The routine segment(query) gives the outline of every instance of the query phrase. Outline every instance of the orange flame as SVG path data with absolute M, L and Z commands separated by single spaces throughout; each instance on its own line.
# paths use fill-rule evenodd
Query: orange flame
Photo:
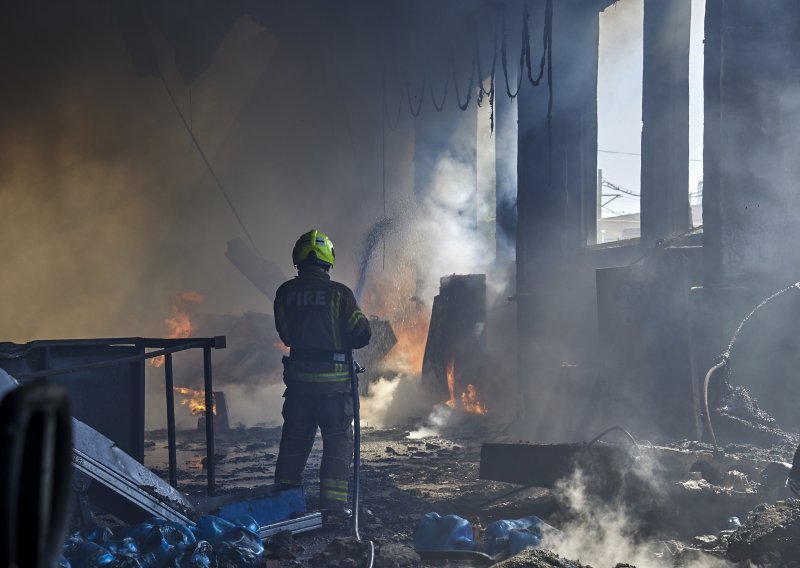
M 462 393 L 462 405 L 467 412 L 481 415 L 485 415 L 488 411 L 485 405 L 478 401 L 476 390 L 473 384 L 468 384 L 467 391 Z
M 390 321 L 398 342 L 380 364 L 385 368 L 401 372 L 417 374 L 421 373 L 430 323 L 430 308 L 413 296 L 416 292 L 416 281 L 411 272 L 405 271 L 399 277 L 397 273 L 379 273 L 371 276 L 370 285 L 365 289 L 362 304 L 365 313 L 376 314 Z M 462 407 L 466 412 L 481 415 L 487 414 L 487 407 L 478 400 L 477 389 L 471 383 L 461 395 Z M 456 381 L 455 361 L 452 357 L 446 370 L 449 398 L 444 404 L 453 409 L 456 407 Z
M 206 409 L 204 392 L 185 387 L 174 387 L 174 391 L 184 397 L 181 401 L 181 405 L 190 407 L 189 408 L 191 415 L 205 415 Z M 215 402 L 212 407 L 214 415 L 217 414 Z
M 421 310 L 416 317 L 391 323 L 397 339 L 397 343 L 386 357 L 384 364 L 388 367 L 415 374 L 421 373 L 423 363 L 429 324 L 429 320 Z
M 171 308 L 172 316 L 164 320 L 167 326 L 168 331 L 165 337 L 169 339 L 187 338 L 191 336 L 194 331 L 194 327 L 189 310 L 190 305 L 195 304 L 201 304 L 204 300 L 204 296 L 194 291 L 185 291 L 178 294 Z M 150 360 L 150 364 L 155 367 L 160 367 L 164 365 L 164 357 L 160 356 Z
M 451 408 L 455 408 L 455 361 L 451 360 L 448 364 L 446 371 L 446 376 L 449 392 L 450 398 L 445 404 Z
M 469 413 L 480 415 L 484 415 L 488 413 L 486 406 L 478 400 L 476 388 L 473 384 L 467 384 L 467 391 L 461 393 L 461 401 L 463 409 Z M 446 369 L 446 376 L 449 393 L 449 399 L 445 403 L 449 408 L 454 409 L 456 405 L 455 390 L 455 360 L 451 359 Z

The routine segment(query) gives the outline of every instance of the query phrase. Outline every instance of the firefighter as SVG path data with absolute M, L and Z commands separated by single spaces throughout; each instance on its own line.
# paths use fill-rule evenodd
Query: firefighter
M 276 328 L 283 343 L 290 348 L 290 355 L 283 359 L 285 385 L 283 413 L 284 422 L 275 474 L 276 483 L 292 486 L 302 486 L 302 475 L 319 427 L 323 441 L 323 455 L 320 473 L 320 508 L 335 514 L 344 512 L 347 503 L 351 461 L 353 453 L 353 402 L 347 352 L 369 344 L 371 333 L 369 322 L 357 305 L 353 292 L 346 286 L 330 279 L 329 272 L 335 261 L 334 245 L 326 235 L 313 229 L 297 240 L 292 253 L 293 264 L 298 270 L 298 276 L 280 286 L 276 293 L 274 307 Z

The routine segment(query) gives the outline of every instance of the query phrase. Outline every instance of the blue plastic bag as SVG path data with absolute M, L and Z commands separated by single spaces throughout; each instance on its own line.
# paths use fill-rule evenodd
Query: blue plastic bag
M 508 535 L 508 555 L 513 556 L 528 548 L 538 547 L 542 541 L 542 536 L 541 532 L 537 530 L 521 529 L 512 529 Z
M 215 564 L 214 559 L 214 550 L 210 543 L 203 540 L 199 540 L 189 549 L 185 553 L 180 565 L 181 568 L 209 568 Z
M 260 528 L 259 524 L 252 516 L 246 515 L 242 515 L 234 519 L 234 524 L 238 526 L 243 527 L 254 533 L 258 533 Z
M 122 530 L 120 537 L 116 537 L 111 530 L 98 527 L 85 534 L 75 532 L 66 539 L 62 549 L 64 568 L 144 568 L 180 567 L 185 568 L 209 568 L 218 562 L 242 567 L 257 566 L 263 562 L 264 544 L 258 533 L 258 523 L 250 516 L 237 517 L 235 524 L 215 516 L 204 516 L 199 519 L 197 526 L 191 528 L 176 522 L 153 518 L 143 523 Z
M 259 565 L 265 551 L 263 542 L 257 534 L 244 527 L 237 527 L 226 533 L 222 541 L 218 543 L 214 546 L 217 561 L 225 565 L 241 567 L 254 567 Z
M 106 549 L 93 542 L 86 542 L 78 546 L 75 552 L 74 557 L 70 559 L 71 568 L 99 568 L 110 565 L 114 560 L 114 556 Z
M 488 554 L 493 555 L 500 553 L 506 553 L 510 555 L 514 555 L 527 548 L 539 546 L 546 536 L 562 536 L 559 531 L 536 516 L 514 520 L 499 520 L 489 525 L 484 533 L 482 549 Z
M 415 529 L 413 537 L 414 548 L 418 551 L 459 550 L 474 550 L 475 546 L 473 528 L 467 520 L 454 515 L 442 516 L 433 512 L 425 515 Z
M 222 518 L 210 515 L 203 515 L 198 521 L 196 526 L 192 528 L 192 532 L 197 540 L 205 540 L 214 545 L 223 538 L 225 534 L 237 526 Z

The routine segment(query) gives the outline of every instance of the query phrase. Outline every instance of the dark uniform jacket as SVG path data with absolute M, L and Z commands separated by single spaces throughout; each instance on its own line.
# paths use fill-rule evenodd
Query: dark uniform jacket
M 352 291 L 347 286 L 331 280 L 327 272 L 321 269 L 302 270 L 297 277 L 281 285 L 275 295 L 274 312 L 277 331 L 284 344 L 290 348 L 290 357 L 284 359 L 284 379 L 289 391 L 306 394 L 321 394 L 350 391 L 350 378 L 346 354 L 350 350 L 360 348 L 368 344 L 371 337 L 369 321 L 359 309 Z

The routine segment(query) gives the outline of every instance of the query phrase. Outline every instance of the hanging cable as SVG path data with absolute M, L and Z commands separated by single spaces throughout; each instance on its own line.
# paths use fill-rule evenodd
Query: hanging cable
M 386 103 L 385 98 L 385 82 L 382 70 L 381 83 L 382 88 L 381 99 L 381 150 L 382 172 L 382 188 L 383 210 L 383 218 L 387 218 L 386 187 L 386 135 L 385 128 L 386 124 L 384 119 Z M 382 270 L 385 270 L 386 250 L 386 239 L 384 235 L 382 245 Z
M 507 95 L 512 99 L 518 95 L 521 88 L 523 78 L 522 71 L 524 63 L 524 53 L 522 50 L 520 53 L 519 67 L 517 77 L 517 84 L 515 90 L 512 95 L 509 79 L 507 60 L 507 37 L 505 21 L 505 5 L 501 4 L 502 41 L 501 46 L 501 60 L 503 72 L 504 73 Z
M 252 247 L 263 260 L 264 256 L 260 251 L 238 212 L 222 182 L 218 176 L 198 141 L 189 123 L 182 112 L 176 100 L 163 75 L 161 75 L 161 81 L 180 119 L 190 136 L 193 143 L 211 175 L 214 180 L 217 187 L 224 198 L 243 232 Z
M 475 42 L 465 96 L 462 96 L 456 63 L 455 49 L 451 44 L 440 100 L 436 97 L 430 76 L 430 66 L 426 65 L 420 90 L 416 96 L 412 94 L 411 82 L 406 68 L 400 87 L 400 94 L 397 112 L 394 121 L 387 115 L 384 102 L 384 119 L 392 130 L 397 129 L 402 111 L 402 106 L 406 103 L 412 117 L 418 117 L 422 111 L 426 94 L 430 95 L 431 102 L 436 112 L 442 112 L 448 97 L 452 80 L 456 98 L 456 103 L 460 110 L 465 111 L 471 103 L 476 80 L 478 84 L 476 103 L 479 107 L 487 97 L 490 105 L 490 124 L 492 133 L 494 129 L 494 105 L 496 98 L 496 83 L 498 51 L 499 45 L 501 65 L 507 94 L 510 98 L 515 98 L 519 93 L 526 74 L 531 86 L 538 87 L 546 77 L 548 85 L 548 126 L 550 130 L 553 104 L 552 71 L 552 44 L 553 38 L 552 23 L 554 0 L 546 0 L 541 44 L 543 49 L 539 62 L 537 77 L 534 76 L 530 42 L 530 13 L 527 2 L 523 2 L 520 55 L 516 85 L 512 92 L 511 80 L 509 76 L 507 34 L 505 12 L 505 7 L 501 4 L 495 14 L 491 69 L 489 73 L 489 87 L 484 86 L 484 69 L 481 63 L 479 34 L 475 33 Z
M 475 57 L 478 55 L 476 50 L 471 68 L 469 81 L 467 89 L 465 101 L 462 104 L 460 92 L 458 87 L 459 83 L 457 78 L 455 64 L 455 57 L 454 50 L 451 50 L 451 57 L 452 73 L 456 96 L 456 102 L 461 111 L 465 111 L 468 107 L 471 101 L 472 93 L 474 85 L 475 75 Z
M 425 93 L 427 89 L 428 80 L 427 77 L 427 72 L 423 76 L 422 86 L 418 98 L 419 103 L 415 110 L 412 104 L 411 97 L 412 97 L 410 85 L 410 81 L 406 81 L 406 93 L 409 111 L 412 117 L 417 117 L 421 112 L 424 100 Z
M 192 132 L 193 130 L 193 113 L 192 92 L 191 85 L 189 85 L 187 89 L 188 91 L 188 101 L 189 123 L 189 127 Z M 190 134 L 190 154 L 192 153 L 194 144 Z

